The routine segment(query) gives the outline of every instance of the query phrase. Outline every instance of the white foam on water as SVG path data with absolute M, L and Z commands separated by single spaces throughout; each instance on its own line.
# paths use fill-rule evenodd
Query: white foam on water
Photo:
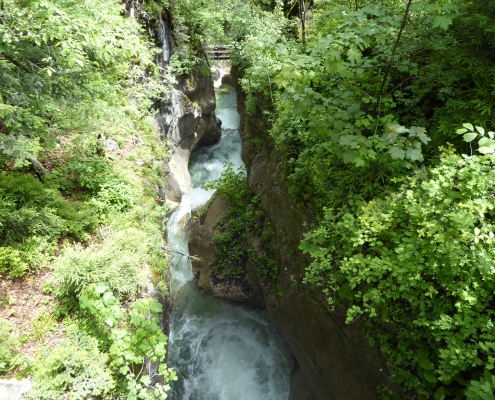
M 176 370 L 179 380 L 172 384 L 172 400 L 288 400 L 290 387 L 289 376 L 294 363 L 288 345 L 262 313 L 227 303 L 215 298 L 201 295 L 197 290 L 190 262 L 187 257 L 176 255 L 171 260 L 171 294 L 175 304 L 172 313 L 168 364 Z M 184 254 L 188 254 L 187 234 L 185 229 L 185 219 L 190 218 L 191 209 L 207 203 L 214 191 L 203 189 L 204 183 L 218 179 L 225 167 L 225 162 L 232 162 L 236 169 L 244 165 L 241 159 L 242 144 L 239 134 L 239 116 L 237 112 L 235 94 L 232 87 L 221 86 L 217 93 L 217 114 L 222 121 L 222 140 L 217 144 L 194 152 L 191 156 L 189 169 L 191 174 L 192 190 L 183 197 L 181 205 L 171 217 L 168 224 L 168 245 Z

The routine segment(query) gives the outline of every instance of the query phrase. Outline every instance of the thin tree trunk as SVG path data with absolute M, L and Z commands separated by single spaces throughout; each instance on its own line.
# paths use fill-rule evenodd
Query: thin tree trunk
M 306 31 L 305 33 L 306 27 L 306 19 L 305 21 L 306 15 L 305 2 L 304 0 L 300 0 L 299 5 L 300 12 L 300 16 L 302 28 L 302 42 L 305 47 L 306 43 Z
M 374 114 L 376 114 L 377 122 L 375 132 L 375 134 L 378 127 L 378 120 L 380 116 L 382 99 L 384 89 L 393 64 L 394 57 L 398 47 L 403 31 L 407 25 L 407 21 L 410 7 L 412 0 L 409 0 L 407 4 L 403 20 L 397 37 L 394 46 L 385 74 L 382 81 L 380 89 L 378 95 L 378 104 L 375 108 Z

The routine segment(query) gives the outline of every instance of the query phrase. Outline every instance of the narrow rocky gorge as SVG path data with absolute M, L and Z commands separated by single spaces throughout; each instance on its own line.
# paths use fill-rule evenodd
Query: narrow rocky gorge
M 389 384 L 387 366 L 376 349 L 371 348 L 363 334 L 365 323 L 359 320 L 349 325 L 345 324 L 346 313 L 343 304 L 331 311 L 322 294 L 302 282 L 305 274 L 305 268 L 311 261 L 297 248 L 312 219 L 303 208 L 292 200 L 284 183 L 284 176 L 280 166 L 280 155 L 268 133 L 269 125 L 260 111 L 253 117 L 247 115 L 245 108 L 245 97 L 238 83 L 239 73 L 234 69 L 231 77 L 223 78 L 233 83 L 236 88 L 238 107 L 241 117 L 242 156 L 247 168 L 249 186 L 260 199 L 266 213 L 262 231 L 269 234 L 279 272 L 275 281 L 266 278 L 256 263 L 267 251 L 259 234 L 250 229 L 246 230 L 247 240 L 244 250 L 251 249 L 249 256 L 245 257 L 245 275 L 240 279 L 232 279 L 225 271 L 217 269 L 218 257 L 214 250 L 215 224 L 226 214 L 228 205 L 220 196 L 216 197 L 212 204 L 196 211 L 201 217 L 191 221 L 189 233 L 189 253 L 200 257 L 193 264 L 193 268 L 199 279 L 199 289 L 205 293 L 227 300 L 265 308 L 287 341 L 297 361 L 297 366 L 291 376 L 291 400 L 305 400 L 378 399 L 377 386 Z M 271 105 L 259 98 L 257 102 L 258 110 L 269 109 Z

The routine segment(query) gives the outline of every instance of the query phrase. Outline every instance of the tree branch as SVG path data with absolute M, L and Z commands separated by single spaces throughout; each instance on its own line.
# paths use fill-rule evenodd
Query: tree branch
M 397 37 L 394 46 L 385 74 L 382 81 L 380 89 L 378 95 L 378 104 L 375 108 L 374 114 L 376 114 L 377 122 L 375 130 L 375 135 L 378 128 L 378 123 L 381 111 L 381 107 L 383 92 L 389 75 L 393 64 L 393 60 L 396 52 L 403 32 L 407 24 L 408 15 L 412 0 L 408 0 L 402 23 Z
M 180 255 L 186 257 L 191 261 L 200 261 L 202 260 L 198 257 L 189 255 L 176 250 L 168 247 L 166 246 L 157 246 L 150 244 L 147 245 L 149 246 L 161 250 L 170 255 Z

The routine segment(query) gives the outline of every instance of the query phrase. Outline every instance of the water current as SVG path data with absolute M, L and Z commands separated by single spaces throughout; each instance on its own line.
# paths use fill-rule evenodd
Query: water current
M 288 400 L 290 387 L 289 375 L 294 363 L 288 346 L 262 312 L 234 305 L 212 297 L 204 296 L 198 292 L 190 263 L 186 257 L 175 256 L 171 261 L 171 293 L 173 304 L 169 342 L 169 355 L 168 364 L 176 370 L 179 380 L 172 384 L 171 400 Z M 214 191 L 203 189 L 204 184 L 219 177 L 226 162 L 231 162 L 237 167 L 242 166 L 241 153 L 241 140 L 239 134 L 239 115 L 237 111 L 235 92 L 231 86 L 217 84 L 217 115 L 222 121 L 222 138 L 218 144 L 192 152 L 189 167 L 193 188 L 184 196 L 180 206 L 171 217 L 168 224 L 168 245 L 188 255 L 187 235 L 185 228 L 191 209 L 207 202 Z

